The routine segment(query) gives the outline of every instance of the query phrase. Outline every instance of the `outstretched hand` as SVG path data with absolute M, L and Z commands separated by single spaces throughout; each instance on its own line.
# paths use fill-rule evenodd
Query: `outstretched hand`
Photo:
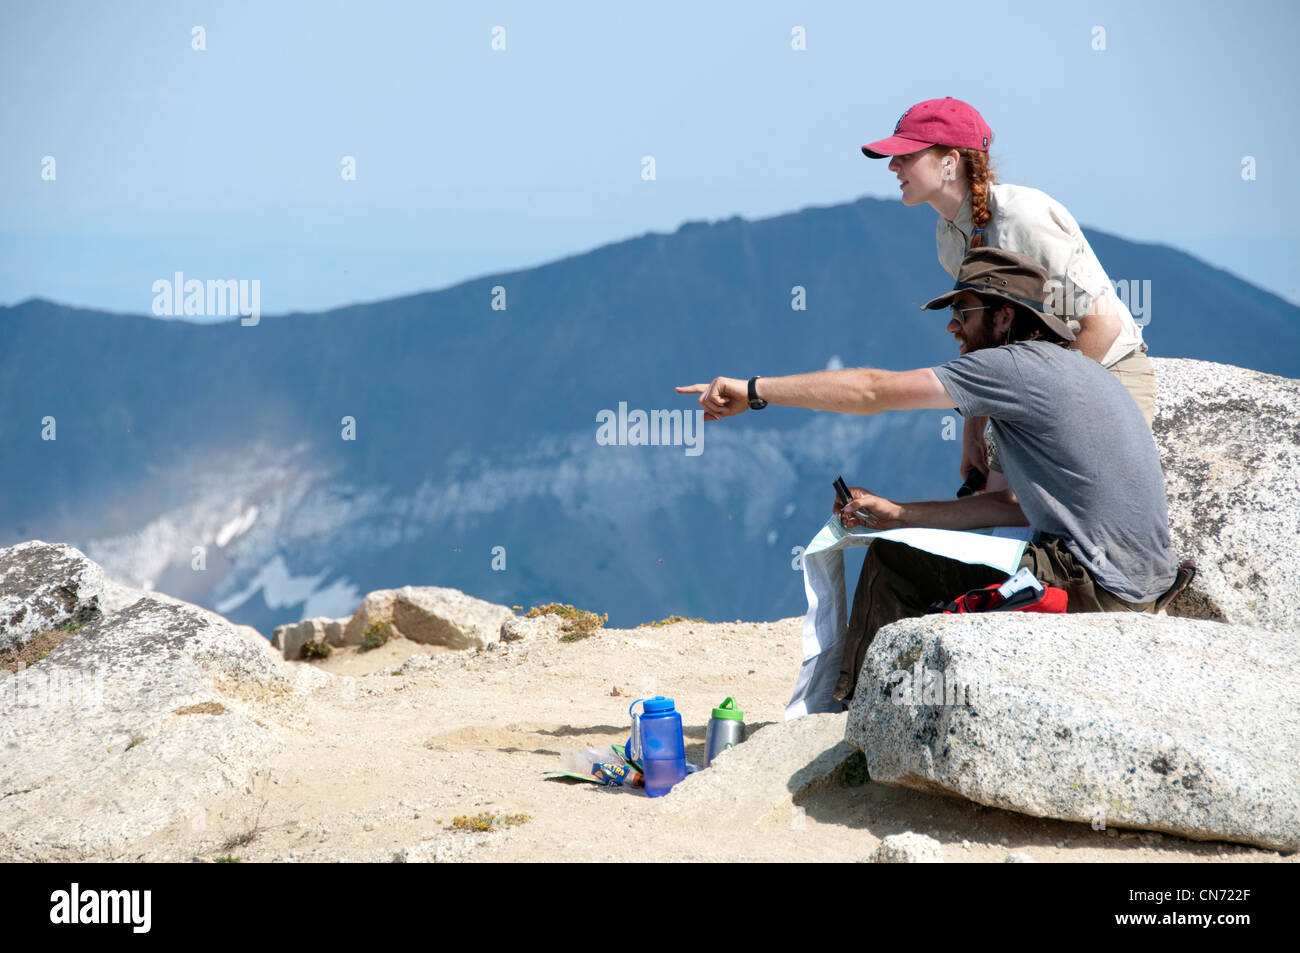
M 700 394 L 699 403 L 705 412 L 704 420 L 715 420 L 741 413 L 749 409 L 748 400 L 748 381 L 719 377 L 708 384 L 699 383 L 692 385 L 675 387 L 676 392 L 684 394 Z
M 850 487 L 850 501 L 846 504 L 841 504 L 837 499 L 833 506 L 833 513 L 840 517 L 842 525 L 846 528 L 862 526 L 874 532 L 900 528 L 906 525 L 901 519 L 901 505 L 870 493 L 863 487 Z

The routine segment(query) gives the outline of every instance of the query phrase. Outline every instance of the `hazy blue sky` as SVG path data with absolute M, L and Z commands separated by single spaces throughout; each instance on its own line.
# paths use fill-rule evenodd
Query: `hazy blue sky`
M 41 296 L 71 304 L 147 314 L 158 277 L 259 278 L 263 313 L 318 309 L 446 286 L 466 278 L 542 262 L 690 220 L 764 216 L 871 195 L 897 197 L 895 177 L 859 153 L 861 143 L 887 135 L 907 105 L 949 94 L 977 105 L 996 133 L 993 156 L 1002 180 L 1042 188 L 1064 203 L 1083 224 L 1137 240 L 1172 244 L 1300 303 L 1300 239 L 1290 218 L 1300 210 L 1297 57 L 1300 3 L 1115 3 L 751 3 L 4 3 L 0 25 L 0 304 Z M 342 156 L 356 157 L 357 180 L 341 179 Z M 657 180 L 640 178 L 644 155 L 655 156 Z M 806 29 L 806 51 L 790 48 L 795 26 Z M 204 27 L 206 50 L 191 49 L 194 26 Z M 505 51 L 490 48 L 496 26 L 505 27 Z M 54 156 L 56 179 L 42 180 L 44 156 Z M 1257 179 L 1241 177 L 1245 156 L 1254 156 Z M 1105 29 L 1105 50 L 1093 50 L 1097 26 Z

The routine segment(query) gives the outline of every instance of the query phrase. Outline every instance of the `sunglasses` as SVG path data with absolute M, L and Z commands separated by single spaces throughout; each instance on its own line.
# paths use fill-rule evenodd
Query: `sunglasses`
M 960 324 L 964 324 L 964 316 L 966 312 L 985 310 L 991 306 L 983 305 L 965 308 L 961 308 L 954 304 L 949 307 L 953 318 Z

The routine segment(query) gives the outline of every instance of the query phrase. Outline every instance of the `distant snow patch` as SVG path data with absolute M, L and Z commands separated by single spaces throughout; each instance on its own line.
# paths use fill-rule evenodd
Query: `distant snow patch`
M 327 568 L 315 575 L 293 576 L 282 557 L 278 552 L 270 561 L 263 565 L 245 588 L 219 601 L 215 608 L 218 613 L 225 614 L 239 607 L 260 590 L 268 609 L 278 609 L 302 603 L 307 617 L 318 614 L 350 614 L 360 602 L 360 594 L 353 586 L 340 578 L 323 589 L 316 589 L 332 570 Z M 340 613 L 334 610 L 345 604 L 345 610 Z
M 321 616 L 336 618 L 349 616 L 355 612 L 361 602 L 362 594 L 358 588 L 343 577 L 335 580 L 326 588 L 313 593 L 307 600 L 302 611 L 302 618 L 306 619 Z
M 223 525 L 216 535 L 215 542 L 219 548 L 224 548 L 230 541 L 246 532 L 251 527 L 258 517 L 259 509 L 255 504 L 244 513 Z

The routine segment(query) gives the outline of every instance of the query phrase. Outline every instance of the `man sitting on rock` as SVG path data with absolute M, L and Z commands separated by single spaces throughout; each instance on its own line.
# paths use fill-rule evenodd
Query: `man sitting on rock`
M 998 526 L 1032 526 L 1039 534 L 1021 560 L 1043 584 L 1066 589 L 1070 612 L 1149 612 L 1175 578 L 1162 469 L 1152 434 L 1131 395 L 1101 365 L 1068 346 L 1075 337 L 1064 322 L 1042 308 L 1049 277 L 1036 261 L 999 248 L 974 248 L 963 262 L 954 290 L 923 305 L 928 310 L 952 307 L 948 330 L 959 344 L 961 356 L 941 366 L 898 372 L 859 368 L 745 380 L 718 377 L 710 383 L 676 388 L 681 393 L 696 393 L 709 421 L 774 404 L 853 414 L 873 414 L 888 410 L 957 409 L 966 417 L 989 417 L 1009 488 L 936 502 L 896 503 L 853 486 L 849 504 L 833 506 L 844 526 L 875 530 L 922 527 L 962 530 Z M 933 604 L 1003 580 L 1005 575 L 989 567 L 963 563 L 877 538 L 869 547 L 853 601 L 837 698 L 851 698 L 866 650 L 879 628 L 896 620 L 925 614 Z

